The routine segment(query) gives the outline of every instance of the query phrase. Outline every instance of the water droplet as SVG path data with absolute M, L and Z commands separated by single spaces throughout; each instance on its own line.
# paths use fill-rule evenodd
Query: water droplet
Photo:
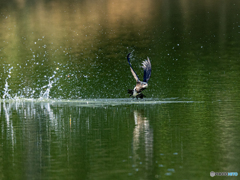
M 173 172 L 174 172 L 176 171 L 172 168 L 171 168 L 169 169 L 168 170 L 168 171 Z

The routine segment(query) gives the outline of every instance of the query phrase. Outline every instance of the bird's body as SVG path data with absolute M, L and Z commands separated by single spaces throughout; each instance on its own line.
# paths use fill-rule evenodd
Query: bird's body
M 131 53 L 129 53 L 127 57 L 128 62 L 130 66 L 130 71 L 131 69 L 132 74 L 136 81 L 136 85 L 133 90 L 128 89 L 128 93 L 134 98 L 141 98 L 146 97 L 145 95 L 141 93 L 142 91 L 148 87 L 148 83 L 147 82 L 149 81 L 151 74 L 151 64 L 149 58 L 146 59 L 148 60 L 143 61 L 142 65 L 143 65 L 142 67 L 144 71 L 144 74 L 143 81 L 140 81 L 136 73 L 133 69 L 130 62 L 130 57 Z

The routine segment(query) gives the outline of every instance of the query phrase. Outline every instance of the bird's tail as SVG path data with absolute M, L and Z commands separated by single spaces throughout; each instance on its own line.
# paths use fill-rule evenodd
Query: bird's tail
M 133 90 L 129 89 L 128 88 L 128 92 L 130 95 L 131 97 L 133 94 Z

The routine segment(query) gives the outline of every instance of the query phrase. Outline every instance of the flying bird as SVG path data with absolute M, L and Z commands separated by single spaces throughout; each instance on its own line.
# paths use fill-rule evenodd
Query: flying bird
M 142 91 L 148 87 L 148 82 L 150 78 L 151 74 L 151 64 L 149 59 L 147 56 L 147 60 L 143 61 L 142 63 L 142 67 L 144 71 L 143 81 L 140 81 L 137 74 L 136 73 L 133 69 L 130 62 L 130 57 L 131 53 L 130 52 L 127 56 L 127 59 L 130 66 L 130 71 L 131 69 L 132 74 L 136 81 L 136 85 L 133 90 L 129 89 L 128 90 L 129 95 L 130 93 L 130 98 L 132 95 L 133 99 L 134 97 L 138 98 L 136 99 L 146 97 L 143 93 L 142 95 Z

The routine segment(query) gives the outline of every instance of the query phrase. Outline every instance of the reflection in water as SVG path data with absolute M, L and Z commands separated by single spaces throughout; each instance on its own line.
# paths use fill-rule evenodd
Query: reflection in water
M 15 134 L 15 131 L 14 130 L 12 121 L 10 121 L 10 117 L 12 113 L 11 108 L 12 110 L 12 105 L 14 104 L 6 104 L 4 101 L 3 105 L 3 109 L 5 113 L 6 123 L 6 127 L 2 127 L 2 131 L 3 130 L 5 129 L 7 132 L 6 139 L 9 140 L 10 140 L 12 147 L 12 151 L 14 151 Z
M 36 101 L 34 102 L 5 100 L 1 102 L 0 115 L 0 177 L 6 176 L 10 179 L 34 179 L 37 175 L 43 179 L 75 179 L 79 177 L 84 179 L 151 179 L 168 176 L 176 179 L 179 175 L 185 177 L 186 173 L 199 174 L 212 168 L 230 171 L 239 165 L 239 158 L 236 156 L 239 152 L 237 144 L 239 137 L 238 121 L 239 113 L 232 107 L 221 114 L 218 109 L 213 109 L 213 115 L 208 115 L 206 107 L 217 107 L 212 103 L 185 103 L 143 104 L 127 104 L 117 103 L 113 105 L 95 106 L 92 101 L 89 106 L 82 106 L 81 101 L 73 102 Z M 220 103 L 221 107 L 228 107 L 228 103 Z M 214 126 L 220 123 L 224 131 Z M 202 155 L 207 157 L 202 161 Z M 224 161 L 218 161 L 224 156 Z M 225 159 L 232 163 L 226 163 Z
M 23 173 L 31 178 L 37 175 L 44 177 L 48 177 L 45 167 L 52 173 L 57 170 L 60 174 L 75 171 L 77 167 L 88 167 L 88 170 L 84 174 L 94 178 L 101 176 L 105 177 L 110 172 L 108 164 L 114 160 L 118 163 L 127 157 L 127 154 L 132 157 L 124 167 L 110 168 L 112 172 L 119 173 L 123 176 L 128 176 L 128 172 L 133 168 L 133 172 L 138 172 L 147 177 L 151 174 L 153 163 L 153 130 L 149 124 L 149 120 L 143 116 L 141 111 L 134 110 L 134 121 L 128 122 L 123 116 L 124 107 L 122 110 L 115 109 L 108 111 L 108 108 L 96 108 L 91 107 L 85 108 L 73 103 L 71 107 L 67 103 L 35 102 L 13 101 L 2 101 L 0 111 L 1 122 L 0 120 L 1 129 L 2 145 L 3 151 L 0 152 L 0 157 L 8 157 L 8 158 L 3 158 L 3 162 L 0 166 L 1 170 L 8 164 L 19 167 L 23 164 L 23 169 L 19 168 L 16 172 L 16 177 Z M 115 145 L 116 139 L 120 146 L 116 146 Z M 119 171 L 119 168 L 124 168 L 123 172 Z M 128 151 L 132 145 L 132 152 Z M 132 138 L 132 143 L 127 139 Z M 123 131 L 121 127 L 127 128 Z M 124 147 L 120 145 L 124 142 Z M 9 156 L 14 159 L 9 160 Z M 120 155 L 119 152 L 125 152 Z
M 9 167 L 17 167 L 14 174 L 10 175 L 8 170 L 5 170 L 6 175 L 10 176 L 10 179 L 15 179 L 23 174 L 25 178 L 29 177 L 31 180 L 34 177 L 45 175 L 44 168 L 50 166 L 55 167 L 53 160 L 57 158 L 56 153 L 60 151 L 63 145 L 63 141 L 68 134 L 66 132 L 69 128 L 69 121 L 65 121 L 63 110 L 58 110 L 58 106 L 54 107 L 48 102 L 39 102 L 39 103 L 19 101 L 4 101 L 1 104 L 0 126 L 1 124 L 1 145 L 3 149 L 0 153 L 0 157 L 3 157 L 0 169 L 4 169 L 7 163 Z M 69 155 L 69 150 L 68 148 L 58 155 L 62 156 L 66 154 Z
M 14 149 L 14 144 L 17 143 L 16 135 L 17 131 L 16 128 L 19 128 L 16 124 L 19 121 L 24 124 L 28 123 L 32 123 L 33 126 L 34 122 L 28 122 L 30 118 L 31 119 L 36 119 L 43 115 L 48 116 L 50 120 L 49 123 L 51 124 L 49 124 L 52 129 L 56 129 L 58 123 L 57 118 L 58 120 L 58 116 L 55 116 L 52 109 L 50 107 L 50 103 L 40 103 L 40 108 L 35 108 L 36 104 L 30 102 L 27 103 L 22 101 L 18 101 L 6 102 L 5 101 L 0 104 L 2 104 L 3 112 L 5 116 L 5 124 L 3 120 L 2 123 L 2 130 L 6 130 L 6 132 L 2 131 L 2 133 L 6 133 L 7 139 L 11 139 L 11 143 Z
M 0 115 L 1 136 L 0 153 L 0 157 L 3 157 L 0 166 L 0 170 L 7 166 L 12 167 L 16 167 L 14 175 L 8 172 L 12 169 L 2 171 L 11 177 L 8 179 L 15 179 L 23 174 L 31 179 L 36 176 L 45 177 L 49 177 L 52 173 L 52 177 L 65 177 L 68 171 L 68 177 L 78 177 L 80 172 L 83 180 L 87 176 L 92 177 L 98 177 L 103 171 L 106 176 L 109 170 L 108 164 L 112 162 L 114 156 L 119 157 L 118 152 L 109 154 L 109 152 L 114 152 L 116 148 L 121 151 L 121 147 L 117 148 L 114 146 L 115 139 L 121 137 L 123 142 L 127 142 L 122 134 L 126 134 L 117 131 L 119 128 L 115 126 L 119 115 L 109 114 L 106 108 L 95 109 L 93 106 L 86 108 L 78 106 L 78 103 L 73 103 L 69 106 L 67 103 L 37 102 L 18 101 L 5 101 L 1 102 Z M 113 172 L 119 173 L 117 169 L 112 169 Z M 123 152 L 121 160 L 126 155 Z M 106 162 L 106 166 L 102 165 Z M 58 175 L 54 175 L 57 171 Z M 124 151 L 128 149 L 127 147 Z
M 145 117 L 142 116 L 141 112 L 140 112 L 136 110 L 134 112 L 134 119 L 135 125 L 133 133 L 133 156 L 134 164 L 139 164 L 139 161 L 144 161 L 145 163 L 145 169 L 148 169 L 152 167 L 153 151 L 153 131 L 149 124 L 149 120 Z M 144 148 L 145 154 L 145 159 L 142 159 L 141 155 L 139 153 L 144 150 L 139 151 L 140 148 Z
M 56 163 L 64 163 L 58 158 L 65 157 L 68 165 L 59 168 L 63 170 L 74 170 L 71 164 L 75 158 L 79 160 L 73 163 L 81 164 L 83 167 L 91 161 L 94 165 L 89 167 L 89 171 L 93 171 L 91 177 L 99 176 L 100 171 L 109 172 L 101 166 L 102 162 L 107 161 L 111 162 L 111 148 L 115 149 L 117 147 L 111 147 L 117 134 L 121 138 L 123 142 L 130 142 L 125 140 L 124 132 L 116 131 L 119 127 L 114 127 L 117 121 L 122 121 L 122 119 L 118 119 L 118 115 L 110 114 L 100 109 L 93 109 L 89 106 L 87 110 L 84 107 L 70 106 L 59 103 L 43 102 L 5 101 L 1 103 L 1 130 L 2 144 L 4 150 L 0 152 L 0 156 L 4 157 L 13 157 L 13 160 L 10 161 L 4 158 L 1 168 L 5 165 L 6 161 L 12 165 L 16 163 L 17 165 L 24 164 L 24 171 L 27 171 L 29 176 L 37 174 L 43 176 L 45 176 L 44 167 L 48 167 L 50 171 L 58 167 Z M 140 113 L 142 112 L 134 110 L 134 122 L 131 122 L 132 126 L 127 126 L 132 138 L 132 145 L 133 151 L 130 153 L 133 158 L 132 167 L 135 167 L 134 171 L 142 172 L 146 177 L 150 174 L 144 170 L 150 170 L 152 166 L 153 150 L 153 131 L 149 124 L 149 120 Z M 105 126 L 106 121 L 114 126 Z M 126 158 L 126 153 L 122 153 L 122 159 Z M 107 138 L 109 136 L 113 138 L 113 142 Z M 131 142 L 126 145 L 131 147 Z M 77 156 L 78 151 L 82 152 Z M 121 110 L 119 116 L 122 117 Z M 122 151 L 119 146 L 118 151 Z M 97 154 L 99 158 L 94 158 Z M 23 173 L 20 169 L 18 173 Z M 74 149 L 78 147 L 76 152 Z M 118 171 L 114 169 L 112 171 Z M 124 151 L 128 149 L 127 147 Z

